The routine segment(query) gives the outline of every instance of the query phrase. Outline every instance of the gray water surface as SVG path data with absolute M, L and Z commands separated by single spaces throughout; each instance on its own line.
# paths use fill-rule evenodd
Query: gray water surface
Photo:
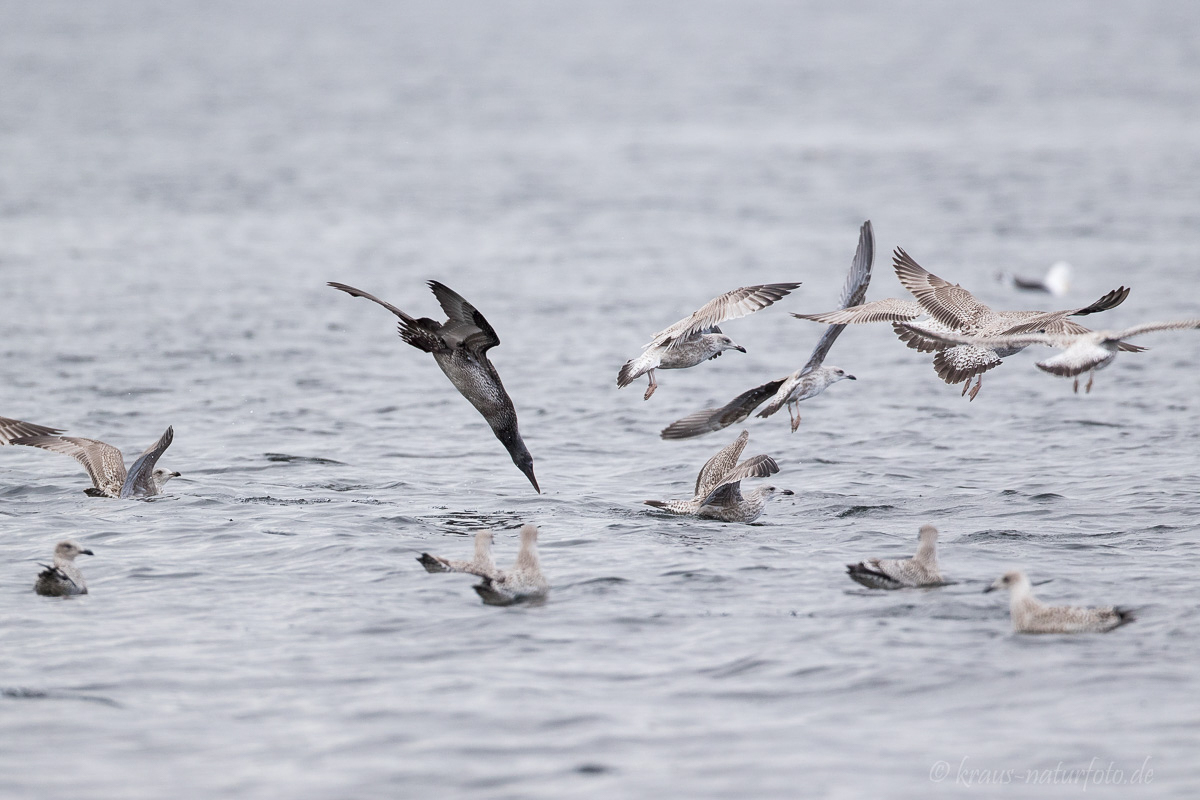
M 1089 797 L 1193 796 L 1200 790 L 1196 515 L 1200 512 L 1200 336 L 1186 330 L 1140 339 L 1151 351 L 1119 356 L 1087 396 L 1033 367 L 1045 349 L 1008 357 L 970 404 L 882 325 L 847 329 L 827 360 L 859 376 L 804 404 L 796 435 L 782 416 L 749 422 L 749 453 L 771 453 L 782 467 L 771 483 L 794 490 L 751 527 L 665 517 L 640 502 L 687 496 L 701 464 L 741 428 L 682 443 L 658 439 L 666 423 L 801 366 L 822 329 L 786 315 L 833 307 L 865 218 L 878 235 L 873 300 L 903 292 L 889 267 L 893 246 L 999 308 L 1082 306 L 1122 283 L 1134 289 L 1125 305 L 1086 322 L 1104 327 L 1200 315 L 1200 13 L 1193 3 L 221 3 L 0 4 L 0 413 L 108 441 L 132 458 L 173 424 L 176 440 L 160 463 L 185 474 L 152 502 L 88 499 L 84 471 L 59 454 L 0 447 L 0 792 L 9 797 L 924 797 L 973 791 L 982 796 L 1080 796 L 1085 787 L 1047 772 L 1116 767 L 1127 786 L 1086 786 Z M 544 494 L 534 493 L 480 418 L 425 355 L 401 343 L 387 311 L 324 287 L 330 279 L 360 286 L 419 316 L 438 316 L 424 280 L 440 279 L 479 306 L 503 340 L 491 355 L 514 400 Z M 792 297 L 725 330 L 750 351 L 660 376 L 657 395 L 614 388 L 617 370 L 651 334 L 735 285 L 803 280 Z M 521 522 L 538 523 L 551 597 L 542 608 L 485 608 L 464 576 L 426 575 L 414 559 L 422 551 L 466 558 L 476 528 L 494 528 L 498 561 L 511 562 Z M 1008 567 L 1026 568 L 1046 601 L 1134 606 L 1139 621 L 1106 636 L 1014 637 L 1003 598 L 980 590 Z M 937 525 L 949 588 L 870 593 L 845 578 L 846 562 L 912 553 L 921 523 Z M 65 601 L 32 594 L 37 565 L 68 535 L 96 551 L 81 563 L 92 593 Z M 1000 270 L 1036 275 L 1061 258 L 1076 266 L 1069 297 L 1018 295 L 994 278 Z M 1014 772 L 1006 786 L 981 785 L 971 770 Z

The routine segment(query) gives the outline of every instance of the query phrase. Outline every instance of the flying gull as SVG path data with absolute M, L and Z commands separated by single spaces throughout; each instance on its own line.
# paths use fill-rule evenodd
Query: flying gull
M 919 545 L 913 557 L 908 559 L 882 559 L 874 558 L 855 564 L 847 565 L 847 573 L 851 579 L 868 588 L 892 590 L 907 587 L 939 586 L 944 584 L 938 565 L 936 547 L 938 532 L 933 525 L 923 525 L 919 531 Z
M 648 375 L 649 383 L 643 399 L 648 400 L 657 388 L 654 369 L 680 369 L 689 368 L 716 357 L 726 350 L 735 349 L 744 353 L 745 349 L 723 333 L 718 326 L 724 322 L 742 317 L 771 305 L 798 287 L 800 283 L 781 283 L 742 287 L 726 293 L 712 300 L 686 318 L 655 334 L 651 341 L 643 346 L 643 353 L 625 364 L 619 372 L 617 383 L 619 388 L 625 387 L 644 374 Z
M 10 444 L 36 447 L 73 457 L 83 465 L 93 483 L 93 487 L 86 489 L 85 494 L 95 497 L 136 498 L 160 495 L 166 483 L 181 473 L 156 468 L 157 461 L 173 441 L 173 427 L 168 427 L 159 440 L 145 450 L 127 471 L 122 453 L 114 446 L 92 439 L 44 434 L 14 437 L 10 440 Z
M 73 561 L 77 555 L 94 555 L 90 549 L 85 549 L 75 542 L 70 540 L 59 542 L 54 551 L 53 565 L 40 564 L 44 569 L 38 576 L 34 589 L 37 594 L 47 596 L 65 596 L 87 594 L 88 590 L 82 574 Z
M 540 494 L 540 489 L 534 474 L 533 459 L 520 436 L 515 408 L 487 354 L 488 350 L 500 344 L 499 336 L 479 311 L 458 294 L 437 281 L 428 281 L 429 286 L 449 319 L 441 323 L 428 318 L 414 318 L 395 306 L 368 293 L 342 283 L 331 282 L 327 285 L 356 297 L 362 297 L 382 306 L 400 318 L 399 333 L 404 341 L 418 349 L 432 354 L 436 362 L 455 387 L 487 421 L 497 439 L 504 445 L 513 461 Z
M 1089 378 L 1085 391 L 1090 392 L 1093 384 L 1094 372 L 1103 369 L 1114 361 L 1119 350 L 1128 349 L 1123 340 L 1136 336 L 1157 331 L 1200 328 L 1200 319 L 1149 323 L 1113 331 L 1088 331 L 1084 333 L 1027 333 L 998 336 L 970 337 L 951 332 L 927 335 L 950 344 L 980 347 L 1019 349 L 1032 345 L 1042 345 L 1060 348 L 1062 352 L 1052 357 L 1035 363 L 1039 368 L 1054 375 L 1074 378 L 1074 392 L 1079 390 L 1079 376 L 1088 372 Z M 909 327 L 902 322 L 901 327 Z
M 1111 606 L 1095 608 L 1059 606 L 1055 607 L 1044 605 L 1034 597 L 1029 580 L 1021 571 L 1011 571 L 1003 575 L 987 588 L 984 593 L 999 589 L 1008 589 L 1010 593 L 1010 610 L 1014 633 L 1071 633 L 1106 632 L 1135 620 L 1133 613 L 1129 610 Z
M 792 418 L 792 432 L 799 426 L 798 403 L 819 394 L 831 384 L 843 379 L 857 379 L 840 368 L 821 365 L 845 324 L 835 324 L 828 327 L 818 342 L 804 367 L 785 378 L 768 382 L 739 395 L 723 407 L 703 409 L 680 419 L 668 426 L 660 434 L 663 439 L 685 439 L 716 431 L 745 420 L 760 405 L 769 399 L 771 403 L 758 416 L 767 417 L 786 405 Z M 862 303 L 871 277 L 874 248 L 873 228 L 869 220 L 861 225 L 858 246 L 841 295 L 840 307 L 844 308 Z
M 521 543 L 515 563 L 508 570 L 500 570 L 496 568 L 491 555 L 492 534 L 487 531 L 479 532 L 476 536 L 474 557 L 472 561 L 455 561 L 425 553 L 418 559 L 428 572 L 460 572 L 475 575 L 483 580 L 473 587 L 485 604 L 504 606 L 522 603 L 538 603 L 544 601 L 550 587 L 541 572 L 537 549 L 538 528 L 533 525 L 524 525 L 520 530 Z
M 645 504 L 678 515 L 688 515 L 731 522 L 748 523 L 754 522 L 761 515 L 766 504 L 777 492 L 786 495 L 794 494 L 789 490 L 778 490 L 772 486 L 760 487 L 743 496 L 740 490 L 741 481 L 748 478 L 765 477 L 778 473 L 779 468 L 774 459 L 766 455 L 756 455 L 737 463 L 749 439 L 749 431 L 743 431 L 736 440 L 725 447 L 708 460 L 698 475 L 692 499 L 668 501 L 646 500 Z
M 894 269 L 900 281 L 915 297 L 915 301 L 890 298 L 832 312 L 795 316 L 828 324 L 891 322 L 898 336 L 907 346 L 920 352 L 936 352 L 933 363 L 938 376 L 949 384 L 964 383 L 963 392 L 973 400 L 981 389 L 983 373 L 1000 365 L 1001 359 L 1020 351 L 1023 347 L 986 347 L 976 344 L 949 345 L 938 338 L 939 334 L 958 332 L 965 335 L 988 336 L 1033 332 L 1060 333 L 1087 333 L 1091 331 L 1067 318 L 1101 312 L 1120 305 L 1130 293 L 1124 286 L 1111 291 L 1092 304 L 1081 308 L 1057 311 L 995 311 L 957 284 L 952 284 L 924 269 L 900 247 L 894 252 Z M 1120 349 L 1134 351 L 1144 349 L 1121 342 Z

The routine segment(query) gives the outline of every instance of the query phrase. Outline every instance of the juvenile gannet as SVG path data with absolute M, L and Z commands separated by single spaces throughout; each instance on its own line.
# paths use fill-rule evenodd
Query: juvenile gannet
M 70 540 L 61 542 L 55 547 L 52 565 L 40 564 L 44 569 L 38 576 L 34 589 L 37 594 L 48 596 L 62 596 L 87 594 L 88 590 L 82 574 L 73 561 L 77 555 L 94 555 L 90 549 L 85 549 L 75 542 Z
M 983 592 L 987 593 L 997 589 L 1008 589 L 1010 593 L 1010 610 L 1014 633 L 1063 633 L 1106 632 L 1136 619 L 1130 610 L 1110 606 L 1094 608 L 1061 606 L 1055 607 L 1044 605 L 1034 597 L 1028 578 L 1021 571 L 1012 571 L 1003 575 Z
M 953 332 L 926 334 L 940 341 L 961 346 L 1023 349 L 1031 345 L 1042 345 L 1060 348 L 1062 352 L 1052 357 L 1035 363 L 1039 368 L 1054 375 L 1074 378 L 1074 391 L 1078 392 L 1080 375 L 1088 372 L 1089 378 L 1085 391 L 1090 393 L 1094 379 L 1094 372 L 1105 368 L 1114 361 L 1118 351 L 1131 348 L 1122 340 L 1136 336 L 1157 331 L 1200 328 L 1200 319 L 1149 323 L 1113 331 L 1089 331 L 1081 333 L 1024 333 L 1008 335 L 966 336 Z M 900 327 L 909 327 L 904 322 Z
M 703 409 L 680 419 L 668 426 L 660 434 L 663 439 L 684 439 L 719 430 L 746 419 L 762 403 L 770 398 L 770 405 L 758 416 L 767 417 L 786 405 L 792 418 L 792 432 L 796 430 L 800 421 L 798 403 L 815 396 L 833 383 L 843 379 L 856 379 L 840 368 L 823 366 L 824 359 L 845 325 L 835 324 L 828 327 L 819 340 L 805 366 L 785 378 L 768 382 L 739 395 L 723 407 Z M 874 249 L 873 227 L 868 219 L 861 227 L 858 245 L 842 292 L 839 308 L 845 308 L 863 302 L 871 278 Z
M 328 282 L 329 286 L 357 297 L 365 298 L 386 308 L 401 319 L 398 327 L 401 338 L 415 348 L 432 354 L 436 362 L 455 387 L 485 419 L 516 465 L 540 494 L 540 489 L 534 474 L 533 459 L 520 436 L 515 408 L 487 354 L 488 350 L 500 344 L 499 336 L 479 311 L 458 294 L 437 281 L 428 281 L 429 286 L 449 319 L 441 323 L 428 318 L 414 318 L 393 305 L 359 289 L 336 282 Z
M 869 588 L 882 589 L 897 589 L 907 587 L 938 586 L 944 583 L 938 567 L 936 547 L 938 532 L 933 525 L 923 525 L 919 531 L 919 545 L 913 557 L 906 559 L 885 559 L 871 558 L 857 564 L 847 565 L 847 573 L 851 579 Z
M 948 344 L 938 337 L 942 334 L 957 332 L 964 335 L 989 336 L 1034 332 L 1059 333 L 1090 333 L 1089 329 L 1067 319 L 1072 316 L 1083 316 L 1114 308 L 1126 299 L 1130 290 L 1120 286 L 1086 307 L 1057 311 L 994 311 L 956 283 L 952 284 L 924 269 L 901 248 L 896 248 L 893 259 L 894 269 L 900 281 L 915 297 L 915 301 L 890 298 L 832 312 L 793 316 L 828 324 L 847 324 L 889 321 L 899 337 L 907 346 L 920 352 L 936 352 L 933 363 L 938 376 L 949 384 L 964 383 L 963 392 L 973 400 L 981 389 L 983 373 L 1000 365 L 1001 359 L 1020 351 L 1024 346 L 988 347 L 977 344 Z M 1118 346 L 1124 350 L 1142 350 L 1136 346 L 1122 343 Z M 929 319 L 917 321 L 927 314 Z
M 617 383 L 619 388 L 625 387 L 644 374 L 648 375 L 649 384 L 643 399 L 648 400 L 657 388 L 654 369 L 680 369 L 689 368 L 716 357 L 726 350 L 735 349 L 744 353 L 745 349 L 723 333 L 718 326 L 724 322 L 742 317 L 771 305 L 798 287 L 800 283 L 781 283 L 742 287 L 726 293 L 712 300 L 686 318 L 655 334 L 651 341 L 644 345 L 642 354 L 626 363 L 619 372 Z
M 761 515 L 766 504 L 777 492 L 786 495 L 794 494 L 789 490 L 778 490 L 772 486 L 760 487 L 743 496 L 740 490 L 740 482 L 747 478 L 771 476 L 780 470 L 774 459 L 766 455 L 756 455 L 737 463 L 749 439 L 749 431 L 743 431 L 736 440 L 725 447 L 708 460 L 698 475 L 692 499 L 668 501 L 646 500 L 645 504 L 674 514 L 696 516 L 730 522 L 751 523 Z
M 93 482 L 93 487 L 85 490 L 88 496 L 130 498 L 147 497 L 161 494 L 164 484 L 181 473 L 156 468 L 156 462 L 173 441 L 173 427 L 168 427 L 160 439 L 141 454 L 127 472 L 122 453 L 115 447 L 97 440 L 53 435 L 40 435 L 17 437 L 11 440 L 11 444 L 35 447 L 71 456 L 82 464 Z

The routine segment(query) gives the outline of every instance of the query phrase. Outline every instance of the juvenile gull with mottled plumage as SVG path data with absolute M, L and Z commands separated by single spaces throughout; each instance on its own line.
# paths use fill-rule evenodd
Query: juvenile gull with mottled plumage
M 748 478 L 771 476 L 780 470 L 774 459 L 766 455 L 753 456 L 738 463 L 749 437 L 748 431 L 743 431 L 736 440 L 725 447 L 708 460 L 698 475 L 692 499 L 668 501 L 646 500 L 645 504 L 678 515 L 688 515 L 721 520 L 728 522 L 751 523 L 761 515 L 766 504 L 777 493 L 792 495 L 790 490 L 778 490 L 772 486 L 760 487 L 743 496 L 740 490 L 740 482 Z
M 1014 633 L 1065 633 L 1106 632 L 1135 620 L 1133 613 L 1129 610 L 1111 606 L 1094 608 L 1061 606 L 1055 607 L 1045 605 L 1034 597 L 1029 580 L 1021 571 L 1012 571 L 1003 575 L 983 592 L 987 593 L 997 589 L 1008 589 L 1010 593 L 1010 610 Z
M 728 292 L 710 301 L 686 318 L 655 334 L 651 341 L 644 345 L 642 354 L 626 363 L 619 372 L 617 382 L 619 388 L 625 387 L 642 375 L 648 375 L 649 383 L 643 399 L 648 400 L 657 388 L 654 369 L 680 369 L 689 368 L 716 357 L 726 350 L 735 349 L 745 353 L 745 348 L 735 343 L 718 328 L 721 323 L 742 317 L 771 305 L 798 287 L 800 283 L 780 283 L 742 287 Z
M 920 352 L 935 352 L 934 367 L 939 377 L 949 384 L 964 383 L 963 392 L 973 400 L 981 389 L 983 373 L 1000 365 L 1004 358 L 1024 348 L 1016 345 L 989 347 L 978 344 L 950 344 L 938 337 L 948 333 L 977 336 L 993 336 L 1033 332 L 1074 334 L 1092 332 L 1068 318 L 1096 313 L 1119 306 L 1128 297 L 1129 289 L 1120 286 L 1086 307 L 1056 311 L 995 311 L 959 285 L 951 283 L 925 270 L 900 247 L 894 253 L 894 269 L 900 282 L 915 296 L 915 301 L 890 298 L 832 312 L 794 316 L 828 324 L 849 324 L 888 321 L 905 345 Z M 1120 343 L 1122 350 L 1142 350 L 1137 346 Z
M 1108 366 L 1114 361 L 1118 351 L 1132 349 L 1122 340 L 1148 333 L 1169 330 L 1200 329 L 1200 319 L 1177 321 L 1147 323 L 1115 331 L 1088 331 L 1080 333 L 1021 333 L 1008 335 L 968 336 L 953 332 L 925 333 L 933 338 L 953 345 L 1018 349 L 1033 345 L 1041 345 L 1059 348 L 1063 351 L 1052 357 L 1035 363 L 1041 370 L 1058 376 L 1074 378 L 1074 391 L 1078 392 L 1080 375 L 1089 374 L 1086 392 L 1091 392 L 1095 372 Z M 901 322 L 901 327 L 912 327 Z
M 44 569 L 38 576 L 34 589 L 37 594 L 47 596 L 69 596 L 89 593 L 82 574 L 73 561 L 77 555 L 94 555 L 90 549 L 85 549 L 74 541 L 59 542 L 55 549 L 52 565 L 40 564 Z
M 738 396 L 723 407 L 703 409 L 680 419 L 668 426 L 660 434 L 663 439 L 684 439 L 719 430 L 746 419 L 759 405 L 769 400 L 767 407 L 757 416 L 768 417 L 786 405 L 790 413 L 793 433 L 800 423 L 798 403 L 819 394 L 834 383 L 843 379 L 857 380 L 840 368 L 822 364 L 845 325 L 835 324 L 829 326 L 821 337 L 804 366 L 787 377 L 765 383 Z M 873 262 L 874 238 L 871 222 L 867 219 L 861 227 L 858 245 L 842 292 L 840 307 L 844 308 L 862 303 L 870 281 Z
M 893 590 L 908 587 L 938 586 L 944 584 L 938 565 L 936 547 L 938 532 L 933 525 L 923 525 L 919 531 L 919 545 L 913 557 L 906 559 L 885 559 L 871 558 L 857 564 L 847 565 L 847 573 L 851 579 L 869 588 Z
M 476 535 L 474 558 L 470 561 L 458 561 L 423 553 L 418 560 L 428 572 L 457 572 L 475 575 L 483 580 L 473 587 L 485 604 L 502 606 L 523 603 L 537 603 L 543 601 L 548 593 L 549 585 L 541 571 L 537 548 L 538 528 L 533 525 L 524 525 L 520 532 L 521 542 L 518 554 L 513 566 L 506 570 L 497 569 L 491 555 L 492 533 L 483 530 Z
M 92 439 L 44 434 L 11 438 L 10 444 L 35 447 L 73 457 L 82 464 L 93 482 L 93 487 L 85 490 L 86 495 L 98 497 L 137 498 L 160 495 L 166 483 L 181 473 L 156 468 L 157 461 L 173 441 L 173 427 L 168 427 L 159 440 L 145 450 L 127 471 L 122 453 L 114 446 Z

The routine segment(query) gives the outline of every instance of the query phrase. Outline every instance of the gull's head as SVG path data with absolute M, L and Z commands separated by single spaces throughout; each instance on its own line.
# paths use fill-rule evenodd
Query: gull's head
M 760 489 L 759 492 L 764 499 L 769 500 L 773 498 L 777 495 L 790 496 L 795 493 L 791 490 L 783 489 L 781 490 L 774 486 L 765 486 Z
M 1007 589 L 1012 591 L 1023 587 L 1027 589 L 1030 585 L 1028 578 L 1021 571 L 1010 571 L 997 578 L 984 592 L 985 594 L 997 589 Z
M 733 349 L 745 353 L 747 349 L 737 344 L 729 337 L 722 334 L 717 340 L 717 342 L 720 346 L 722 351 Z
M 152 475 L 153 479 L 160 489 L 164 485 L 173 478 L 181 477 L 181 473 L 160 468 L 158 468 L 153 471 Z
M 853 380 L 857 380 L 855 376 L 847 373 L 844 369 L 836 367 L 829 367 L 831 378 L 831 382 L 834 382 L 845 379 Z
M 54 551 L 55 557 L 69 561 L 73 561 L 77 555 L 94 555 L 90 549 L 86 549 L 74 541 L 67 540 L 58 543 Z
M 923 544 L 931 544 L 936 543 L 938 536 L 938 531 L 934 526 L 926 524 L 919 529 L 919 542 Z

